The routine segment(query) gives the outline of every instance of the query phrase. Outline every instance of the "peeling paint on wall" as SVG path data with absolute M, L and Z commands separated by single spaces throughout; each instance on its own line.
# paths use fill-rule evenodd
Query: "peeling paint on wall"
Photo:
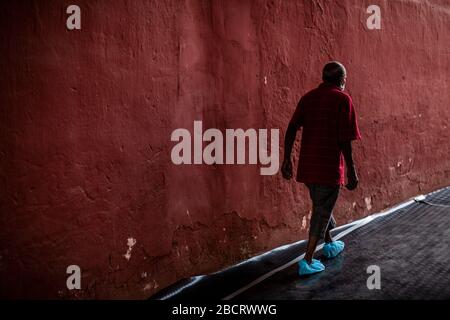
M 303 216 L 302 223 L 302 227 L 301 225 L 302 230 L 305 229 L 306 229 L 307 225 L 306 216 Z
M 132 238 L 128 238 L 127 240 L 127 244 L 128 248 L 126 254 L 123 255 L 126 260 L 130 260 L 131 256 L 131 254 L 133 247 L 136 243 L 136 239 Z
M 371 197 L 365 197 L 364 199 L 366 206 L 366 207 L 369 212 L 372 208 L 372 202 Z

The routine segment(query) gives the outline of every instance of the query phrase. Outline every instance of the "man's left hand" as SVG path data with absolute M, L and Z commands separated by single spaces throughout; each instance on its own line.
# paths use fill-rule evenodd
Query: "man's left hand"
M 348 182 L 346 186 L 347 189 L 351 191 L 352 190 L 356 189 L 359 182 L 358 176 L 357 175 L 356 170 L 354 166 L 350 167 L 352 168 L 349 168 L 347 176 Z

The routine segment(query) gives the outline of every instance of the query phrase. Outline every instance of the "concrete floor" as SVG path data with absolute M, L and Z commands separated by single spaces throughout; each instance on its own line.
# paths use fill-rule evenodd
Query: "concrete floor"
M 334 260 L 323 260 L 326 270 L 322 273 L 304 278 L 300 278 L 297 273 L 297 264 L 276 274 L 265 281 L 251 288 L 237 297 L 239 299 L 450 299 L 450 205 L 450 188 L 427 197 L 427 203 L 436 204 L 414 203 L 387 216 L 381 217 L 341 238 L 346 244 L 346 250 Z M 374 271 L 368 272 L 369 266 L 378 266 L 380 271 L 380 289 L 368 290 L 367 281 Z M 321 251 L 316 255 L 320 257 Z M 370 283 L 374 283 L 372 277 Z

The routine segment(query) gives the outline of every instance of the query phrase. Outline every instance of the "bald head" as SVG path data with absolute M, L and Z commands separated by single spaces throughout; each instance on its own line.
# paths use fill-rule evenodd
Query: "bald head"
M 322 78 L 324 82 L 327 82 L 333 84 L 342 88 L 344 88 L 346 79 L 346 70 L 344 66 L 339 62 L 335 61 L 331 61 L 324 66 L 322 74 Z

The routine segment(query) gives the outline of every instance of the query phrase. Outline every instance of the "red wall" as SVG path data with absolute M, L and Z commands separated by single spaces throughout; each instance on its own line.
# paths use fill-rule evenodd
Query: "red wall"
M 174 166 L 170 160 L 171 132 L 179 127 L 192 130 L 193 120 L 202 120 L 204 128 L 280 128 L 281 139 L 299 97 L 319 84 L 323 63 L 334 58 L 346 64 L 348 72 L 348 92 L 353 96 L 363 139 L 354 146 L 361 184 L 356 192 L 343 191 L 336 212 L 338 223 L 345 223 L 382 209 L 414 195 L 450 184 L 449 91 L 450 59 L 450 1 L 377 0 L 253 1 L 181 1 L 75 1 L 10 1 L 1 3 L 0 152 L 0 287 L 1 297 L 144 298 L 183 277 L 214 271 L 261 252 L 306 237 L 309 214 L 309 200 L 304 186 L 283 180 L 280 175 L 261 176 L 257 165 L 225 166 Z M 73 263 L 82 268 L 82 291 L 66 289 L 66 268 Z M 66 8 L 70 3 L 81 6 L 82 30 L 66 30 Z M 382 30 L 366 30 L 367 6 L 378 3 L 382 11 Z M 128 237 L 136 239 L 129 261 L 125 257 Z

